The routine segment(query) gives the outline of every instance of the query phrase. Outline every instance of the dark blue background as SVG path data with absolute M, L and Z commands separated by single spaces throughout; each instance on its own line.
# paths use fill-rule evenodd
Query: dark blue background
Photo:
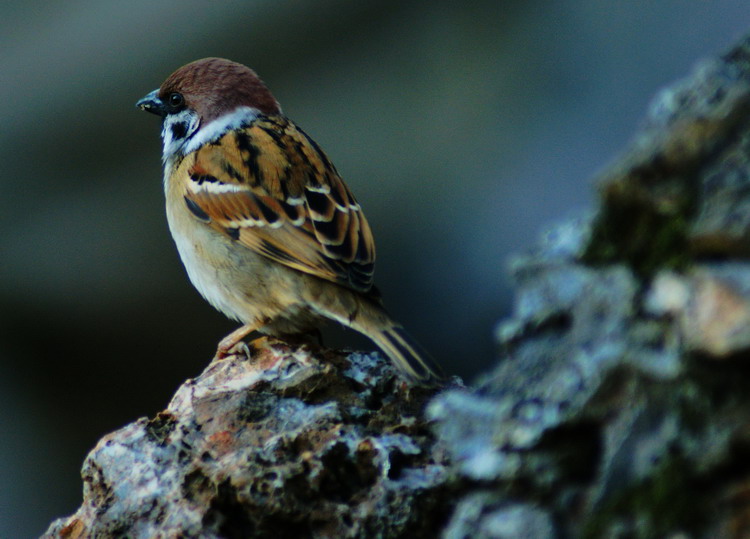
M 750 27 L 746 1 L 478 1 L 470 2 L 173 0 L 89 1 L 55 4 L 40 0 L 11 0 L 0 6 L 0 226 L 0 425 L 0 537 L 23 537 L 41 533 L 52 518 L 72 512 L 81 501 L 80 466 L 87 452 L 103 434 L 165 407 L 181 380 L 197 375 L 208 362 L 218 340 L 234 326 L 213 310 L 190 287 L 165 226 L 157 118 L 135 111 L 134 103 L 180 65 L 204 56 L 224 56 L 256 68 L 292 117 L 325 148 L 367 212 L 378 242 L 377 281 L 392 312 L 452 372 L 469 378 L 493 361 L 493 325 L 511 309 L 511 289 L 505 271 L 506 256 L 532 245 L 542 226 L 592 203 L 591 176 L 625 146 L 657 89 L 687 74 L 698 58 L 718 53 Z M 349 342 L 349 335 L 333 332 L 329 343 Z

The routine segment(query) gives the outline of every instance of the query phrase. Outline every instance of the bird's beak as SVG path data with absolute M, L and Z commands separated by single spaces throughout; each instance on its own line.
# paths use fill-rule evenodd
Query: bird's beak
M 145 96 L 136 103 L 136 107 L 140 109 L 160 116 L 163 118 L 166 116 L 166 108 L 163 102 L 158 96 L 159 90 L 156 89 Z

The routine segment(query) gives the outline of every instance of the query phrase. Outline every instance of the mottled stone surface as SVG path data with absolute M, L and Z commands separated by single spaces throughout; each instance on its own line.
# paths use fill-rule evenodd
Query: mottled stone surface
M 600 175 L 600 204 L 594 212 L 563 222 L 546 232 L 535 250 L 513 257 L 510 268 L 517 287 L 514 313 L 497 325 L 498 361 L 472 388 L 453 385 L 435 396 L 403 385 L 378 355 L 341 354 L 260 340 L 248 361 L 239 358 L 212 364 L 200 377 L 183 385 L 165 411 L 105 437 L 84 462 L 84 503 L 75 515 L 52 523 L 48 536 L 278 537 L 613 538 L 749 538 L 750 532 L 750 144 L 750 37 L 718 59 L 702 61 L 691 76 L 660 93 L 630 148 Z
M 103 438 L 83 463 L 84 503 L 74 516 L 54 522 L 47 535 L 68 537 L 318 537 L 435 536 L 446 517 L 446 458 L 434 448 L 431 434 L 420 415 L 428 392 L 406 388 L 380 356 L 355 354 L 346 356 L 261 338 L 251 346 L 251 359 L 240 356 L 212 363 L 203 374 L 180 387 L 167 409 L 150 419 L 143 418 Z
M 562 223 L 546 233 L 535 252 L 513 258 L 511 267 L 517 290 L 514 315 L 496 328 L 501 360 L 473 389 L 452 389 L 434 398 L 428 410 L 441 442 L 447 445 L 455 472 L 466 481 L 444 535 L 448 537 L 750 537 L 750 272 L 750 73 L 750 41 L 746 39 L 719 59 L 702 61 L 692 75 L 658 95 L 641 130 L 628 150 L 600 175 L 601 204 L 594 215 Z

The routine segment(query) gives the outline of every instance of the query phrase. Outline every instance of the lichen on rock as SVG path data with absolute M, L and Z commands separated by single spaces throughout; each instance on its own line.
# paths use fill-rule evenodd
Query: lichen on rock
M 102 438 L 83 465 L 84 503 L 75 515 L 54 522 L 46 535 L 67 537 L 112 536 L 147 537 L 207 536 L 226 537 L 357 537 L 435 534 L 445 516 L 441 485 L 446 483 L 445 457 L 433 448 L 432 435 L 420 416 L 428 390 L 407 387 L 378 355 L 351 354 L 347 357 L 304 345 L 291 345 L 265 337 L 251 344 L 250 358 L 240 355 L 212 363 L 200 376 L 181 385 L 166 410 L 149 419 L 144 418 Z
M 201 376 L 182 385 L 166 410 L 102 438 L 83 464 L 84 502 L 74 516 L 54 521 L 46 535 L 69 537 L 413 537 L 478 538 L 635 537 L 742 538 L 750 534 L 750 168 L 750 36 L 719 58 L 701 62 L 691 76 L 660 92 L 633 143 L 599 178 L 600 203 L 596 211 L 560 223 L 545 233 L 537 248 L 512 259 L 510 266 L 517 290 L 513 314 L 497 325 L 498 362 L 469 389 L 456 383 L 438 393 L 406 386 L 377 354 L 343 354 L 269 339 L 254 342 L 249 355 L 212 363 Z
M 702 62 L 691 76 L 660 93 L 630 148 L 599 176 L 601 203 L 593 217 L 584 217 L 555 226 L 530 254 L 515 257 L 511 265 L 516 285 L 515 313 L 497 327 L 500 362 L 471 389 L 452 389 L 437 396 L 427 408 L 441 442 L 449 449 L 453 470 L 468 484 L 447 527 L 451 537 L 504 537 L 500 532 L 488 531 L 504 507 L 520 508 L 528 525 L 553 522 L 553 537 L 750 537 L 747 452 L 750 448 L 750 248 L 750 36 L 719 58 Z

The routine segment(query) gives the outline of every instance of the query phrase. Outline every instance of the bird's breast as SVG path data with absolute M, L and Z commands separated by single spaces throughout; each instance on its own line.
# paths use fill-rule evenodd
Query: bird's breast
M 179 206 L 179 201 L 167 202 L 167 218 L 170 230 L 182 262 L 192 283 L 202 296 L 214 307 L 229 317 L 238 320 L 244 321 L 247 315 L 242 296 L 236 268 L 248 264 L 238 264 L 226 239 L 206 225 L 198 221 L 188 213 L 187 209 Z
M 312 323 L 316 318 L 302 301 L 299 287 L 304 286 L 306 277 L 291 269 L 274 262 L 213 229 L 190 212 L 181 193 L 167 188 L 167 220 L 180 257 L 192 284 L 212 306 L 227 316 L 243 323 L 272 322 L 266 329 L 271 333 L 293 333 L 318 324 Z

